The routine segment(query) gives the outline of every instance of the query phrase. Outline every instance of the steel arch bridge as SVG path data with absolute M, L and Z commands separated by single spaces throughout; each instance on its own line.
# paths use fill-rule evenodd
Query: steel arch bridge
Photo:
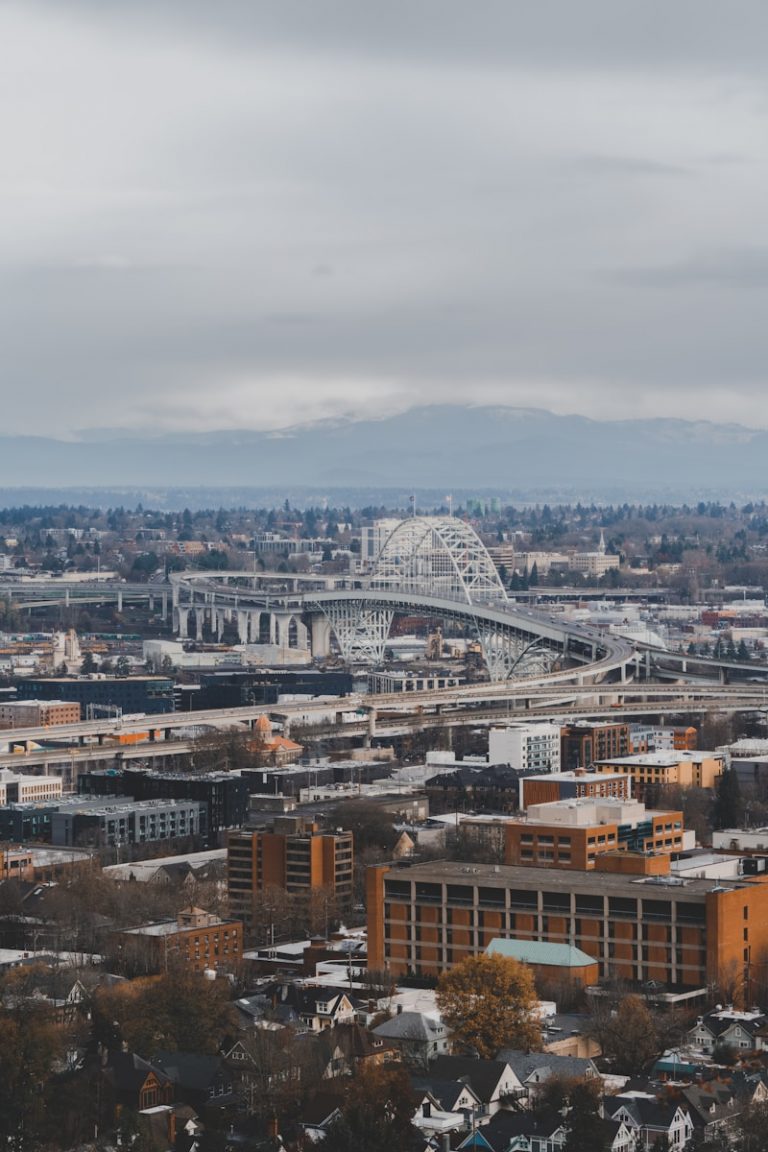
M 414 517 L 398 524 L 383 545 L 367 583 L 369 590 L 407 592 L 468 603 L 501 603 L 508 599 L 494 563 L 476 532 L 464 521 L 450 517 Z
M 573 677 L 573 669 L 552 674 L 555 667 L 564 658 L 587 664 L 602 660 L 607 669 L 618 667 L 631 650 L 628 645 L 520 608 L 508 599 L 495 566 L 481 540 L 468 523 L 451 517 L 413 517 L 398 524 L 384 543 L 368 578 L 345 578 L 344 588 L 298 592 L 299 581 L 313 578 L 284 576 L 285 584 L 295 583 L 295 590 L 257 591 L 258 582 L 280 581 L 279 575 L 232 572 L 209 574 L 181 573 L 172 577 L 174 589 L 174 618 L 179 620 L 179 632 L 185 635 L 189 613 L 194 612 L 198 629 L 201 615 L 220 622 L 224 613 L 237 618 L 245 639 L 252 630 L 249 621 L 252 616 L 259 629 L 264 612 L 282 620 L 282 626 L 296 628 L 296 621 L 308 616 L 314 621 L 324 619 L 347 663 L 382 664 L 392 622 L 396 613 L 419 613 L 454 620 L 478 640 L 492 682 L 543 675 Z

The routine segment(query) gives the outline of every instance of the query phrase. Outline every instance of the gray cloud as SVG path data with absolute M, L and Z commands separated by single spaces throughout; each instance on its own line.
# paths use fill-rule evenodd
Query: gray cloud
M 489 0 L 471 8 L 455 0 L 365 5 L 352 1 L 131 0 L 131 4 L 13 0 L 0 8 L 0 291 L 5 430 L 67 434 L 90 427 L 273 427 L 340 414 L 382 414 L 414 404 L 448 400 L 532 405 L 596 416 L 685 415 L 736 419 L 768 426 L 765 313 L 767 113 L 764 61 L 768 13 L 764 3 L 733 3 L 727 17 L 715 2 L 647 3 Z

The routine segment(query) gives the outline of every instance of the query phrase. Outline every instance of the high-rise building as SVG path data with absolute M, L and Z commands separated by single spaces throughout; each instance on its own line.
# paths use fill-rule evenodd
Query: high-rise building
M 327 833 L 320 831 L 317 825 L 300 817 L 279 817 L 270 831 L 243 829 L 229 832 L 227 844 L 227 870 L 230 911 L 249 925 L 253 918 L 253 907 L 259 893 L 271 887 L 284 889 L 287 893 L 308 895 L 314 890 L 323 889 L 334 894 L 342 905 L 351 903 L 353 876 L 353 833 L 342 831 Z

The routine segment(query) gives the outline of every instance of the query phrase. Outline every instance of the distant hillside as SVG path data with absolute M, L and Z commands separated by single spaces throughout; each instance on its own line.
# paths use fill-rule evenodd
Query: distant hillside
M 668 419 L 600 422 L 577 416 L 558 416 L 544 411 L 497 407 L 434 406 L 375 421 L 324 422 L 291 428 L 279 433 L 232 431 L 150 437 L 103 433 L 75 442 L 29 437 L 0 437 L 0 488 L 122 488 L 149 490 L 156 488 L 232 489 L 281 488 L 358 491 L 443 489 L 447 492 L 491 490 L 522 498 L 644 499 L 652 496 L 683 500 L 698 494 L 761 496 L 768 491 L 768 433 L 737 426 Z

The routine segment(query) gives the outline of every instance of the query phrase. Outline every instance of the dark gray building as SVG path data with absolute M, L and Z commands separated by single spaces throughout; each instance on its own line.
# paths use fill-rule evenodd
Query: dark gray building
M 110 799 L 107 803 L 102 799 L 65 802 L 51 817 L 51 841 L 54 845 L 99 847 L 137 845 L 191 836 L 205 836 L 207 832 L 207 810 L 204 802 L 189 800 L 135 800 L 129 797 Z

